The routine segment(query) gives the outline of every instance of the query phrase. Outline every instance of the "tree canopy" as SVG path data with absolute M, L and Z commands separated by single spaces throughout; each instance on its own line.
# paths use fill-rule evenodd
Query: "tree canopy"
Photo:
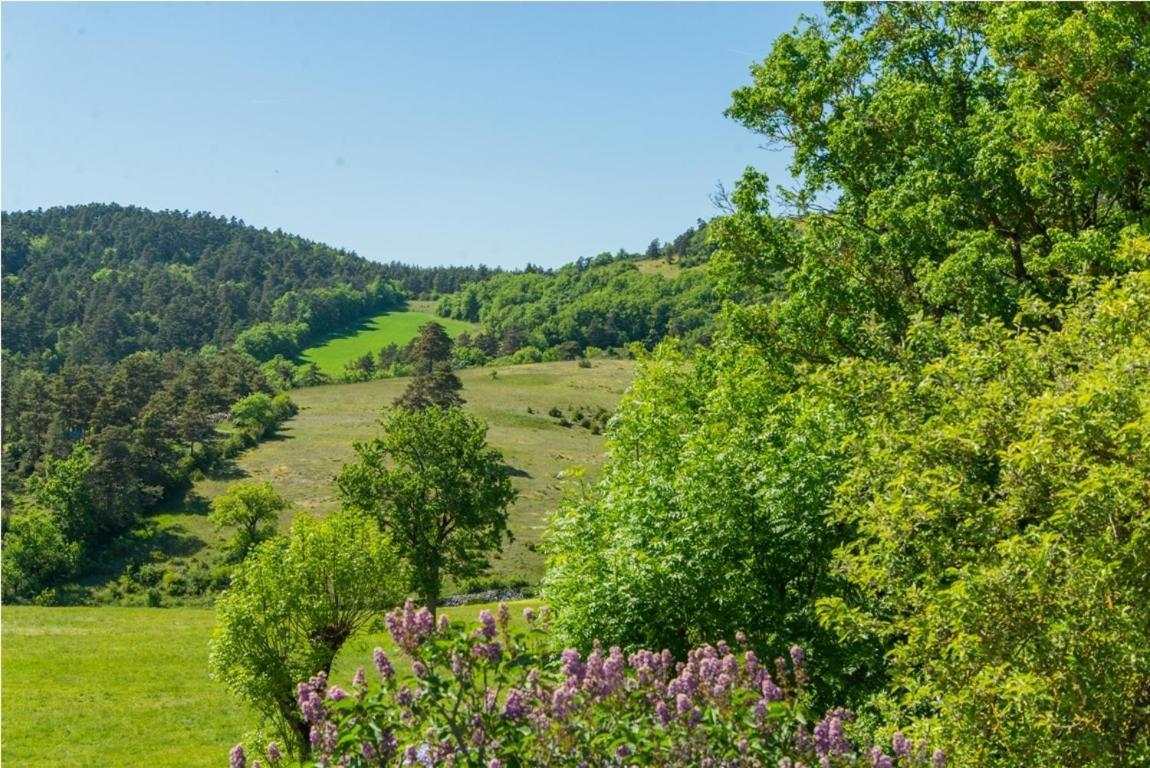
M 336 481 L 344 508 L 370 513 L 401 548 L 402 556 L 411 568 L 412 586 L 430 610 L 436 610 L 445 577 L 460 579 L 476 576 L 487 567 L 488 559 L 510 535 L 507 528 L 507 507 L 516 496 L 500 451 L 486 445 L 486 424 L 459 409 L 433 406 L 420 410 L 392 409 L 381 422 L 382 435 L 372 441 L 355 444 L 356 460 L 344 466 Z

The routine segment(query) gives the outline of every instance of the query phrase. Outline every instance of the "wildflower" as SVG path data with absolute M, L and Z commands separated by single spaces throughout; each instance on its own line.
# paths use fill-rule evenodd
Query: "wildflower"
M 412 672 L 415 677 L 422 679 L 428 676 L 429 671 L 425 664 L 417 660 L 412 662 Z
M 877 747 L 871 749 L 871 757 L 873 768 L 893 768 L 893 762 L 891 758 L 883 753 L 883 751 Z
M 795 669 L 799 669 L 803 667 L 805 663 L 805 654 L 802 648 L 797 645 L 793 645 L 790 650 L 790 658 Z
M 502 768 L 502 762 L 497 758 L 492 758 L 488 764 L 488 768 Z
M 495 619 L 489 611 L 485 609 L 479 612 L 479 619 L 482 625 L 476 631 L 477 635 L 481 636 L 489 640 L 493 639 L 497 633 L 496 623 Z
M 377 647 L 374 650 L 373 656 L 375 665 L 380 676 L 386 681 L 391 680 L 394 676 L 394 670 L 389 659 L 382 649 Z
M 946 760 L 945 755 L 941 749 L 935 749 L 932 756 L 931 764 L 931 768 L 946 768 Z
M 448 631 L 450 624 L 447 615 L 440 615 L 438 621 L 438 628 L 439 632 L 444 633 Z
M 523 693 L 518 688 L 511 688 L 504 703 L 503 716 L 510 720 L 518 720 L 524 717 L 526 710 Z
M 523 617 L 529 625 L 534 625 L 538 617 L 536 611 L 531 607 L 526 607 L 523 611 Z
M 510 622 L 510 610 L 506 603 L 500 603 L 498 607 L 498 624 L 505 632 Z
M 268 743 L 267 748 L 267 754 L 269 761 L 274 764 L 279 762 L 282 758 L 281 752 L 277 743 L 273 741 Z
M 242 743 L 236 745 L 230 752 L 230 768 L 245 768 L 246 764 L 246 759 Z
M 676 710 L 679 715 L 685 715 L 691 708 L 691 704 L 690 699 L 685 693 L 679 693 L 676 697 Z
M 892 738 L 892 750 L 897 757 L 906 757 L 911 752 L 911 743 L 903 733 L 897 731 Z
M 328 699 L 337 702 L 342 700 L 348 698 L 349 694 L 338 686 L 333 686 L 328 693 Z
M 664 701 L 659 701 L 656 705 L 655 710 L 656 716 L 659 722 L 663 725 L 667 725 L 671 721 L 671 716 Z

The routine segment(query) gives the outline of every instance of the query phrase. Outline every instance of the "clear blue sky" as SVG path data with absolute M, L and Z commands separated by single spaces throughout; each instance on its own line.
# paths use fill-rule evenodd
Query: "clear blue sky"
M 819 6 L 786 4 L 33 4 L 3 3 L 2 207 L 13 210 L 97 201 L 233 215 L 254 225 L 293 232 L 377 259 L 424 263 L 557 264 L 621 247 L 642 251 L 652 237 L 668 238 L 715 212 L 709 198 L 719 181 L 729 185 L 749 163 L 784 179 L 785 155 L 760 149 L 761 139 L 722 116 L 733 89 L 749 81 L 748 68 L 803 13 L 819 13 Z

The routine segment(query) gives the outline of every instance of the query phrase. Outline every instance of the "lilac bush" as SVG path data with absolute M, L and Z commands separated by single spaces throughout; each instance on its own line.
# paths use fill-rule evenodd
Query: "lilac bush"
M 761 660 L 739 634 L 734 649 L 725 642 L 691 649 L 685 661 L 676 661 L 668 651 L 624 654 L 619 647 L 605 649 L 597 643 L 586 657 L 573 648 L 550 654 L 547 610 L 526 609 L 527 632 L 513 630 L 507 605 L 500 605 L 497 616 L 482 610 L 477 626 L 469 629 L 440 620 L 438 627 L 426 609 L 416 610 L 411 603 L 387 616 L 388 629 L 401 653 L 410 661 L 412 676 L 403 680 L 382 648 L 373 653 L 377 684 L 370 685 L 362 667 L 347 689 L 331 684 L 322 673 L 297 686 L 298 705 L 310 726 L 312 757 L 315 766 L 478 766 L 482 768 L 529 766 L 760 766 L 799 768 L 854 766 L 944 768 L 946 758 L 898 732 L 888 750 L 855 745 L 850 736 L 853 714 L 836 708 L 817 720 L 806 708 L 804 650 L 793 647 L 788 658 Z M 273 744 L 266 755 L 270 766 L 283 764 Z

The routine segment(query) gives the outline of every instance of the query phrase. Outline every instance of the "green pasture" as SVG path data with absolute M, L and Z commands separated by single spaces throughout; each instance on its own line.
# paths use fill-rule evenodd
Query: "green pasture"
M 420 326 L 433 321 L 442 325 L 453 338 L 463 332 L 477 330 L 477 326 L 461 321 L 436 316 L 429 311 L 412 310 L 391 312 L 378 315 L 342 332 L 330 336 L 320 344 L 303 350 L 300 355 L 303 362 L 316 364 L 322 372 L 332 376 L 338 376 L 343 372 L 346 363 L 367 353 L 376 355 L 380 349 L 393 342 L 400 346 L 404 346 L 417 335 Z M 432 309 L 424 303 L 423 308 Z
M 227 765 L 228 750 L 256 725 L 255 715 L 208 675 L 208 645 L 215 619 L 211 609 L 4 607 L 2 621 L 3 659 L 2 691 L 3 724 L 0 762 L 7 766 L 98 768 L 145 766 L 152 768 L 192 768 Z M 377 646 L 392 649 L 387 633 L 377 632 L 352 638 L 338 657 L 331 678 L 347 687 L 358 665 L 371 670 L 371 650 Z M 480 609 L 491 606 L 474 605 L 442 610 L 454 620 L 474 621 Z M 519 623 L 523 607 L 535 603 L 510 604 Z
M 535 582 L 542 573 L 543 558 L 537 549 L 548 514 L 561 500 L 565 486 L 581 482 L 559 476 L 581 466 L 587 470 L 583 483 L 595 476 L 604 458 L 604 437 L 577 426 L 563 427 L 546 413 L 555 405 L 562 409 L 599 406 L 613 410 L 633 377 L 633 361 L 597 358 L 591 368 L 580 368 L 575 361 L 461 370 L 465 408 L 489 423 L 488 442 L 503 452 L 520 495 L 510 510 L 510 526 L 515 539 L 493 563 L 493 576 Z M 216 531 L 206 517 L 210 500 L 225 491 L 230 484 L 241 480 L 268 481 L 293 504 L 281 515 L 280 528 L 286 531 L 294 513 L 326 514 L 338 508 L 333 478 L 354 455 L 353 443 L 375 437 L 380 410 L 390 405 L 409 383 L 405 378 L 299 389 L 290 393 L 301 409 L 274 437 L 240 456 L 233 465 L 196 483 L 185 498 L 154 518 L 160 527 L 159 545 L 174 557 L 215 559 L 229 533 Z

